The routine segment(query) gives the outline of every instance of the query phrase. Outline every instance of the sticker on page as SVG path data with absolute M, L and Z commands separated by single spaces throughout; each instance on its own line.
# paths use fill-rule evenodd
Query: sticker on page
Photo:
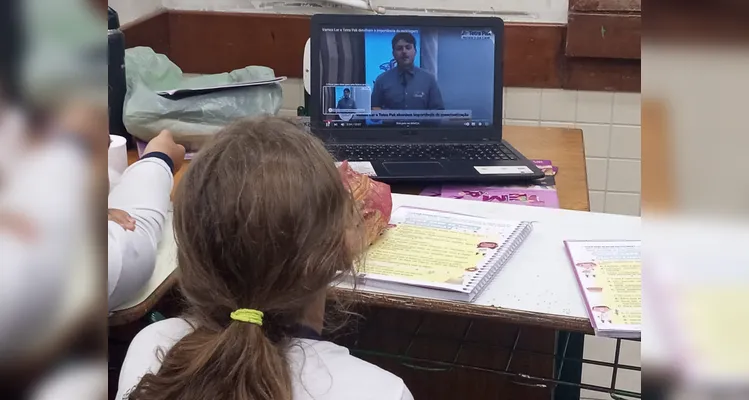
M 473 166 L 480 174 L 485 175 L 495 175 L 518 174 L 530 174 L 534 172 L 526 166 Z
M 348 164 L 355 172 L 365 175 L 370 176 L 377 176 L 376 172 L 373 166 L 370 162 L 366 161 L 352 161 L 354 162 L 349 161 Z M 341 162 L 336 162 L 335 164 L 337 168 L 343 163 Z

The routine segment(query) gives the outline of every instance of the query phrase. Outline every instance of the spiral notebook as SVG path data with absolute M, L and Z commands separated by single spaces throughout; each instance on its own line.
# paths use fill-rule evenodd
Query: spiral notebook
M 472 302 L 495 277 L 532 230 L 531 222 L 497 220 L 430 210 L 402 207 L 393 212 L 389 226 L 378 240 L 369 249 L 362 264 L 357 269 L 360 285 L 403 292 L 411 295 L 449 300 Z

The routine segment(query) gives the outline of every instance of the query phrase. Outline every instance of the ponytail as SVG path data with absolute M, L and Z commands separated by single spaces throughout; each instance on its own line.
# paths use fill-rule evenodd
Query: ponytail
M 266 335 L 260 325 L 232 320 L 224 330 L 213 331 L 203 328 L 198 328 L 180 340 L 164 355 L 161 367 L 157 374 L 146 374 L 129 396 L 129 400 L 212 400 L 216 399 L 229 400 L 291 400 L 292 396 L 289 366 L 285 357 L 285 343 L 273 343 Z

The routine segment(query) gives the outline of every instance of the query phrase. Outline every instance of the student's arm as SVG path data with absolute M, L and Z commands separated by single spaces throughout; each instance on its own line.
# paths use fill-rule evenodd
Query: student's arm
M 162 234 L 170 202 L 170 193 L 173 185 L 172 160 L 163 153 L 150 153 L 127 169 L 122 176 L 120 182 L 110 194 L 108 200 L 109 208 L 118 209 L 128 213 L 135 221 L 135 229 L 131 231 L 125 229 L 114 221 L 108 221 L 108 305 L 110 311 L 128 300 L 138 292 L 152 275 L 155 264 L 157 246 Z
M 337 109 L 341 109 L 346 108 L 342 106 L 343 99 L 340 99 L 337 103 L 336 107 Z
M 179 169 L 184 159 L 185 151 L 184 147 L 175 143 L 170 132 L 162 131 L 159 135 L 151 140 L 145 150 L 145 156 L 126 170 L 123 174 L 120 182 L 110 194 L 108 200 L 109 208 L 122 210 L 128 213 L 135 221 L 135 230 L 127 230 L 115 222 L 108 221 L 108 306 L 110 311 L 133 297 L 151 277 L 155 264 L 157 246 L 162 234 L 170 201 L 170 194 L 173 183 L 173 172 Z
M 414 399 L 413 395 L 410 392 L 408 388 L 407 388 L 404 383 L 403 387 L 403 391 L 400 400 L 414 400 Z
M 352 103 L 352 107 L 353 109 L 357 109 L 357 106 L 355 100 L 352 100 L 351 103 Z
M 89 208 L 87 203 L 90 198 L 91 166 L 88 154 L 76 140 L 62 138 L 50 140 L 15 162 L 13 170 L 6 177 L 0 198 L 0 356 L 7 351 L 19 350 L 49 324 L 49 320 L 59 309 L 59 305 L 67 287 L 70 267 L 82 245 L 83 234 L 86 230 L 86 219 Z

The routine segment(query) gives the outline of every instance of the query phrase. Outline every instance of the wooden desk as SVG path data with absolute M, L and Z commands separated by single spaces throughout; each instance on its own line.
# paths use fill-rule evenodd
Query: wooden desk
M 527 127 L 506 126 L 504 130 L 506 140 L 531 159 L 549 159 L 560 169 L 556 177 L 557 190 L 561 208 L 572 210 L 589 211 L 587 183 L 582 132 L 578 129 Z M 556 326 L 560 329 L 566 329 L 580 331 L 590 331 L 590 326 L 586 319 L 553 318 L 520 312 L 508 314 L 498 309 L 474 307 L 470 304 L 458 304 L 451 302 L 436 302 L 428 300 L 413 301 L 409 297 L 391 295 L 371 294 L 361 295 L 360 300 L 373 304 L 421 310 L 433 310 L 447 314 L 484 317 L 492 317 L 547 326 Z M 117 325 L 130 322 L 143 316 L 173 287 L 176 280 L 176 273 L 171 273 L 147 298 L 136 306 L 114 312 L 109 320 L 110 324 Z M 421 187 L 410 186 L 405 188 L 394 187 L 394 191 L 406 194 L 419 194 Z M 187 162 L 175 176 L 175 188 L 187 167 Z M 129 164 L 138 160 L 137 151 L 131 150 L 128 155 Z
M 582 131 L 578 129 L 504 126 L 504 138 L 526 156 L 531 159 L 549 159 L 560 169 L 556 177 L 556 184 L 561 208 L 570 210 L 589 211 L 589 205 L 586 169 Z M 394 191 L 406 194 L 418 194 L 422 188 L 413 186 L 406 187 L 396 186 Z M 128 153 L 128 161 L 130 165 L 138 159 L 137 152 L 133 150 Z M 175 176 L 175 188 L 185 170 L 186 163 Z
M 549 159 L 560 169 L 555 178 L 560 208 L 569 210 L 590 211 L 589 203 L 585 157 L 582 131 L 578 129 L 505 126 L 503 137 L 529 159 Z

